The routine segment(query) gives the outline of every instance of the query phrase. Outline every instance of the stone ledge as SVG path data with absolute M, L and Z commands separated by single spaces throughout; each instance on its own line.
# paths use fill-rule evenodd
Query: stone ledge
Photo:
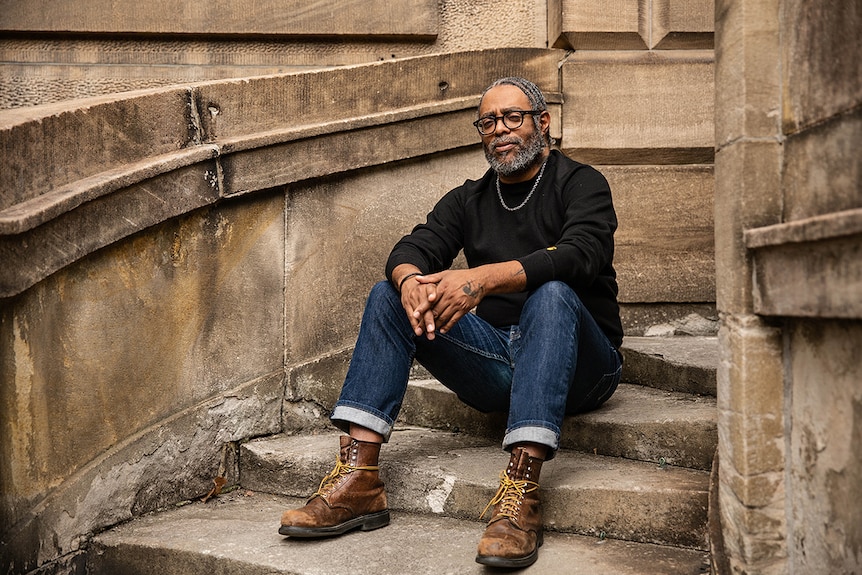
M 755 312 L 762 315 L 797 317 L 823 317 L 858 319 L 862 317 L 862 209 L 855 209 L 745 231 L 745 245 L 752 253 L 754 264 Z
M 477 144 L 479 138 L 468 123 L 482 90 L 500 75 L 528 75 L 550 94 L 553 115 L 561 116 L 557 77 L 561 51 L 540 49 L 503 49 L 417 57 L 338 69 L 206 83 L 125 94 L 0 113 L 0 146 L 5 150 L 4 168 L 0 173 L 0 259 L 9 264 L 0 271 L 0 298 L 14 296 L 85 255 L 148 227 L 233 195 L 254 192 L 326 175 Z M 338 161 L 327 161 L 325 151 L 337 150 Z M 447 137 L 426 138 L 430 129 Z

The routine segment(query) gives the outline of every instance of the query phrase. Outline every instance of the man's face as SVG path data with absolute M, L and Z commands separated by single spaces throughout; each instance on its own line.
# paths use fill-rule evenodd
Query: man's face
M 498 121 L 493 132 L 481 137 L 486 157 L 491 166 L 500 176 L 516 180 L 538 164 L 545 152 L 545 142 L 542 132 L 536 128 L 533 116 L 525 114 L 523 124 L 515 129 L 509 129 L 502 121 Z M 486 93 L 479 108 L 479 117 L 490 116 L 501 116 L 512 110 L 530 111 L 531 105 L 525 93 L 515 86 L 504 84 L 493 88 Z M 549 120 L 546 113 L 540 116 L 540 125 L 544 128 Z

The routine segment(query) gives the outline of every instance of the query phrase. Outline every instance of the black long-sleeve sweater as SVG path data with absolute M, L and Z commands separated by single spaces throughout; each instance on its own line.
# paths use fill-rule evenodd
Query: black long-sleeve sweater
M 446 194 L 428 215 L 425 223 L 418 225 L 395 245 L 387 261 L 386 274 L 391 282 L 393 270 L 400 264 L 411 263 L 427 274 L 448 269 L 462 248 L 469 267 L 518 259 L 524 269 L 527 283 L 525 292 L 487 295 L 479 304 L 475 313 L 498 328 L 518 323 L 524 302 L 530 291 L 551 280 L 562 280 L 573 288 L 611 342 L 617 347 L 621 345 L 623 333 L 617 300 L 618 287 L 613 266 L 614 243 L 613 236 L 618 225 L 609 186 L 605 178 L 595 168 L 573 161 L 554 149 L 549 156 L 545 170 L 535 191 L 523 207 L 513 212 L 504 209 L 497 194 L 496 173 L 489 169 L 480 180 L 470 180 Z M 509 207 L 517 207 L 525 199 L 535 180 L 510 186 L 501 183 L 502 198 Z

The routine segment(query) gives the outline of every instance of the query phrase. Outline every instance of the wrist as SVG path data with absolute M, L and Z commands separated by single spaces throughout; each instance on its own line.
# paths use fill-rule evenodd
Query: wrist
M 398 292 L 401 293 L 405 282 L 410 279 L 423 274 L 420 272 L 411 272 L 402 277 L 398 285 Z

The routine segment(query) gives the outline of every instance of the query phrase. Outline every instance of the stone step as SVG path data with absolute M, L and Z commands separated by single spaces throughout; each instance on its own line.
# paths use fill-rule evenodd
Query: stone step
M 560 442 L 564 448 L 592 453 L 704 470 L 710 469 L 717 442 L 717 415 L 715 398 L 662 390 L 640 385 L 620 384 L 614 395 L 600 408 L 592 412 L 565 418 Z M 466 433 L 500 442 L 507 422 L 504 414 L 484 414 L 462 403 L 455 394 L 435 380 L 413 380 L 408 387 L 400 417 L 402 424 Z
M 377 575 L 405 575 L 480 574 L 489 572 L 474 561 L 476 546 L 483 527 L 478 523 L 445 517 L 393 512 L 390 526 L 370 532 L 352 532 L 337 538 L 317 540 L 295 540 L 277 534 L 279 516 L 284 509 L 301 505 L 301 500 L 239 490 L 216 497 L 205 503 L 196 502 L 166 512 L 141 517 L 94 537 L 90 545 L 87 572 L 96 574 L 159 575 L 352 575 L 373 573 Z M 548 575 L 694 575 L 708 572 L 708 558 L 704 551 L 548 532 L 538 560 L 529 572 Z
M 712 396 L 716 397 L 716 373 L 718 361 L 718 342 L 716 337 L 700 336 L 679 336 L 675 337 L 626 337 L 621 348 L 624 358 L 623 381 L 639 384 L 665 390 Z
M 546 528 L 550 530 L 633 541 L 705 549 L 709 476 L 707 472 L 565 450 L 561 450 L 555 459 L 545 464 L 541 478 Z M 390 507 L 402 511 L 479 521 L 480 514 L 499 486 L 499 474 L 509 459 L 496 442 L 463 434 L 414 428 L 396 430 L 381 454 L 381 475 L 386 484 Z M 333 468 L 338 448 L 337 433 L 306 436 L 279 436 L 248 442 L 240 448 L 240 481 L 244 489 L 297 497 L 307 497 L 316 490 L 319 481 Z

